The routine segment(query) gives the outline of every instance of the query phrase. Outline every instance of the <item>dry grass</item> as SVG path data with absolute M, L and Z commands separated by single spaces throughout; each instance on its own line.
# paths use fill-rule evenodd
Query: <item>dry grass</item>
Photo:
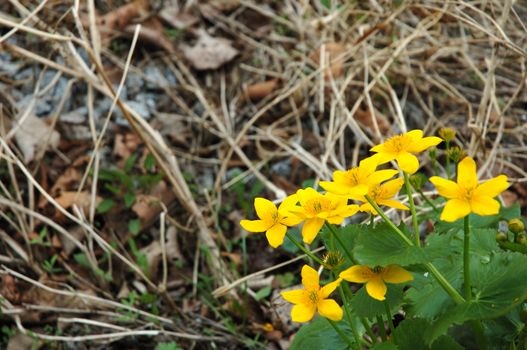
M 420 128 L 433 135 L 443 125 L 458 129 L 458 143 L 479 160 L 482 177 L 505 171 L 517 185 L 514 191 L 523 196 L 521 183 L 527 181 L 525 140 L 527 112 L 526 72 L 527 6 L 520 1 L 404 1 L 398 6 L 375 0 L 352 2 L 328 9 L 318 1 L 262 2 L 243 0 L 230 12 L 208 11 L 194 1 L 179 1 L 179 5 L 202 14 L 200 25 L 214 35 L 232 38 L 242 53 L 234 62 L 214 71 L 195 73 L 178 50 L 150 54 L 139 40 L 139 23 L 121 56 L 102 45 L 97 25 L 94 0 L 87 0 L 84 14 L 79 1 L 41 1 L 37 7 L 28 1 L 11 0 L 0 6 L 0 48 L 27 65 L 38 65 L 70 79 L 64 99 L 70 97 L 73 84 L 85 85 L 91 137 L 90 157 L 77 191 L 90 190 L 92 195 L 87 216 L 81 209 L 65 210 L 42 185 L 38 175 L 39 162 L 23 163 L 8 125 L 27 111 L 16 107 L 8 88 L 1 93 L 3 134 L 0 150 L 4 172 L 1 178 L 0 201 L 2 221 L 0 257 L 5 294 L 7 275 L 51 296 L 73 298 L 78 302 L 66 306 L 13 304 L 6 295 L 2 303 L 3 318 L 13 320 L 21 333 L 29 332 L 22 316 L 37 310 L 56 315 L 57 322 L 89 326 L 90 333 L 53 335 L 33 330 L 33 336 L 42 340 L 108 342 L 139 335 L 199 341 L 199 347 L 243 346 L 247 339 L 218 323 L 219 317 L 208 318 L 182 312 L 180 302 L 171 292 L 170 270 L 175 268 L 166 262 L 165 227 L 176 226 L 193 252 L 191 285 L 197 294 L 198 273 L 213 275 L 217 295 L 244 300 L 240 292 L 254 298 L 255 292 L 245 284 L 299 259 L 293 259 L 257 272 L 249 265 L 250 276 L 238 278 L 221 252 L 227 251 L 225 240 L 241 236 L 236 220 L 246 212 L 227 218 L 217 215 L 226 203 L 232 203 L 231 186 L 239 181 L 264 183 L 268 198 L 279 200 L 309 179 L 329 179 L 333 170 L 349 168 L 376 143 L 395 133 Z M 175 194 L 175 205 L 164 210 L 156 224 L 162 249 L 161 274 L 148 277 L 124 248 L 110 245 L 94 224 L 98 177 L 107 144 L 112 141 L 113 109 L 119 109 L 156 161 Z M 162 300 L 162 317 L 118 301 L 117 290 L 109 289 L 107 283 L 96 279 L 75 284 L 52 281 L 34 257 L 28 234 L 44 223 L 71 242 L 97 266 L 96 250 L 102 250 L 134 271 L 134 280 Z M 158 110 L 159 116 L 172 117 L 188 144 L 173 144 L 119 96 L 130 71 L 144 76 L 141 67 L 150 62 L 170 69 L 179 81 L 175 87 L 155 80 L 171 107 Z M 277 87 L 257 102 L 244 97 L 244 87 L 273 78 L 278 79 Z M 196 174 L 213 174 L 213 188 L 192 192 L 182 172 L 190 169 Z M 66 219 L 59 222 L 40 213 L 36 203 L 43 197 Z M 95 96 L 105 96 L 113 101 L 109 114 L 95 117 Z M 109 77 L 108 62 L 121 70 L 121 80 L 116 90 Z M 132 322 L 117 322 L 113 316 L 131 311 L 139 316 Z M 289 177 L 274 170 L 271 165 L 285 163 L 290 171 Z M 0 75 L 0 81 L 6 86 L 18 86 L 11 76 Z M 236 178 L 227 178 L 227 172 L 236 166 L 245 169 Z M 223 220 L 231 221 L 232 232 L 220 232 Z M 61 105 L 50 118 L 60 126 Z M 47 89 L 37 80 L 35 95 Z M 70 234 L 73 227 L 80 228 L 81 236 Z M 200 255 L 199 246 L 206 246 L 207 256 Z M 87 28 L 81 21 L 81 14 L 89 19 Z M 332 48 L 326 43 L 336 43 L 338 50 Z M 199 334 L 205 328 L 211 336 Z

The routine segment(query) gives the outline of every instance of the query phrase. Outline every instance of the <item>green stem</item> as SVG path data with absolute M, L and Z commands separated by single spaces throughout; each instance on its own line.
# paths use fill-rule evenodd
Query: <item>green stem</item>
M 376 338 L 366 318 L 362 317 L 361 316 L 360 321 L 361 323 L 365 329 L 367 334 L 372 339 L 372 343 L 376 341 Z M 353 298 L 353 293 L 348 283 L 346 282 L 344 283 L 346 287 L 344 290 L 345 294 L 347 294 L 349 299 Z
M 424 201 L 429 205 L 432 207 L 435 212 L 439 213 L 439 210 L 431 200 L 426 196 L 425 195 L 421 189 L 416 189 L 421 196 Z
M 345 245 L 341 238 L 336 230 L 333 225 L 326 222 L 326 225 L 331 232 L 332 233 L 332 237 L 334 237 L 342 248 L 350 260 L 353 264 L 357 264 L 356 260 L 354 259 L 352 254 L 349 250 Z
M 385 298 L 384 302 L 385 310 L 389 325 L 391 337 L 392 337 L 394 345 L 395 344 L 397 344 L 395 337 L 395 328 L 393 323 L 393 319 L 391 313 L 388 301 Z
M 474 320 L 470 322 L 473 329 L 478 347 L 479 350 L 486 350 L 487 348 L 487 341 L 486 341 L 483 329 L 481 322 L 481 320 Z
M 331 325 L 335 330 L 341 338 L 343 340 L 348 344 L 350 348 L 355 349 L 356 344 L 351 341 L 345 334 L 336 324 L 335 322 L 331 320 L 326 318 L 326 319 Z
M 408 175 L 404 171 L 403 174 L 406 191 L 408 196 L 412 218 L 414 233 L 415 244 L 416 246 L 420 246 L 420 240 L 419 227 L 417 219 L 417 216 L 415 208 L 415 204 L 413 198 L 412 192 L 412 188 L 409 181 Z
M 338 290 L 343 303 L 343 305 L 346 315 L 346 317 L 356 343 L 356 344 L 365 343 L 366 343 L 360 336 L 353 322 L 350 310 L 349 309 L 349 304 L 347 300 L 347 298 L 341 285 L 339 285 Z M 337 277 L 336 275 L 335 278 Z
M 452 286 L 446 279 L 437 269 L 432 263 L 425 263 L 424 265 L 427 269 L 434 277 L 442 287 L 450 296 L 458 305 L 466 301 Z M 379 207 L 370 197 L 366 195 L 365 198 L 379 214 L 384 220 L 400 237 L 406 244 L 410 246 L 414 246 L 413 242 L 393 223 Z
M 323 265 L 323 264 L 322 260 L 317 257 L 312 253 L 308 250 L 299 242 L 288 232 L 286 232 L 286 237 L 301 250 L 305 254 L 312 259 L 318 263 L 318 264 Z
M 385 343 L 387 340 L 387 336 L 384 321 L 381 315 L 380 315 L 376 317 L 379 330 L 380 332 L 381 338 Z
M 449 151 L 450 147 L 450 141 L 445 141 L 446 147 L 446 166 L 447 178 L 449 181 L 451 176 L 450 163 Z
M 464 280 L 465 298 L 467 302 L 470 302 L 472 298 L 471 288 L 470 267 L 470 236 L 471 232 L 470 227 L 470 220 L 468 214 L 464 219 L 464 245 L 463 256 L 464 266 L 463 264 L 464 270 Z

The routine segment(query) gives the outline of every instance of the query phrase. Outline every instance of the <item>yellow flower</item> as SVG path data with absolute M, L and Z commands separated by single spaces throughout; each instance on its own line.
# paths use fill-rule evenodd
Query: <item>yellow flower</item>
M 320 315 L 334 321 L 342 320 L 343 312 L 341 308 L 334 299 L 328 299 L 328 296 L 341 284 L 341 278 L 320 288 L 319 281 L 319 277 L 317 271 L 305 264 L 301 270 L 302 282 L 304 289 L 281 292 L 282 297 L 286 300 L 294 304 L 291 313 L 291 317 L 294 322 L 306 322 L 311 320 L 315 314 L 317 310 Z
M 330 193 L 322 194 L 311 188 L 297 190 L 297 194 L 300 205 L 289 209 L 291 213 L 297 216 L 300 220 L 304 222 L 302 229 L 302 236 L 305 243 L 310 244 L 314 240 L 324 223 L 326 221 L 332 224 L 341 224 L 345 218 L 354 215 L 360 208 L 356 205 L 347 205 L 348 199 L 345 197 L 335 195 Z
M 475 161 L 471 157 L 466 157 L 458 164 L 457 179 L 457 183 L 453 181 L 444 179 L 436 176 L 431 177 L 430 180 L 436 187 L 440 195 L 448 199 L 439 219 L 445 221 L 452 222 L 464 217 L 471 213 L 473 213 L 484 216 L 498 214 L 500 207 L 500 203 L 493 198 L 508 188 L 507 176 L 503 175 L 496 177 L 479 184 L 477 177 Z
M 395 159 L 400 169 L 409 174 L 415 173 L 419 167 L 419 162 L 417 158 L 414 154 L 419 153 L 442 142 L 442 139 L 438 137 L 423 137 L 423 132 L 420 130 L 413 130 L 401 135 L 393 136 L 382 144 L 373 147 L 370 151 L 378 153 L 373 157 L 378 157 L 379 164 L 383 164 Z
M 370 187 L 368 191 L 368 195 L 377 205 L 381 206 L 385 206 L 392 207 L 397 209 L 408 210 L 408 207 L 407 207 L 398 201 L 393 199 L 397 194 L 400 190 L 404 183 L 404 181 L 401 177 L 393 180 L 388 181 L 381 185 L 377 185 Z M 378 215 L 378 213 L 365 198 L 365 196 L 360 196 L 351 198 L 362 202 L 366 202 L 359 207 L 359 211 L 366 212 L 370 212 L 374 215 Z
M 378 266 L 373 268 L 373 269 L 367 266 L 355 265 L 339 273 L 339 277 L 347 281 L 357 283 L 366 283 L 366 292 L 373 298 L 379 300 L 385 300 L 385 296 L 387 291 L 387 287 L 385 283 L 393 283 L 395 284 L 407 282 L 413 280 L 413 277 L 410 272 L 397 265 L 390 265 L 383 267 Z
M 370 187 L 376 185 L 393 177 L 397 172 L 396 170 L 390 169 L 376 171 L 378 161 L 376 157 L 370 157 L 361 161 L 358 167 L 354 167 L 346 171 L 340 171 L 338 170 L 333 173 L 333 182 L 326 181 L 320 182 L 320 186 L 327 191 L 339 195 L 348 195 L 356 196 L 365 195 Z
M 255 209 L 259 220 L 241 220 L 240 225 L 246 230 L 250 232 L 266 232 L 266 236 L 269 243 L 273 248 L 280 246 L 283 242 L 287 230 L 287 226 L 293 226 L 299 224 L 302 220 L 288 212 L 290 208 L 295 206 L 298 201 L 296 194 L 294 194 L 285 198 L 278 208 L 270 201 L 264 198 L 255 198 L 254 203 Z

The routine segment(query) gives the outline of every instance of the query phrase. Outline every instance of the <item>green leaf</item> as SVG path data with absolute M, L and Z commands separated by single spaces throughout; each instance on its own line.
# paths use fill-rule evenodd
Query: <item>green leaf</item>
M 371 318 L 385 314 L 385 307 L 383 302 L 375 299 L 368 295 L 365 287 L 363 287 L 357 291 L 350 303 L 354 316 Z M 403 286 L 391 284 L 387 284 L 388 290 L 387 289 L 386 299 L 390 306 L 391 312 L 396 313 L 401 305 L 403 297 Z
M 271 294 L 272 290 L 273 289 L 269 286 L 266 286 L 255 293 L 255 299 L 258 301 L 262 299 L 266 298 Z
M 132 192 L 127 192 L 123 197 L 124 203 L 126 208 L 130 208 L 135 202 L 136 198 L 135 194 Z
M 308 324 L 302 326 L 295 336 L 290 348 L 292 350 L 343 350 L 349 348 L 347 343 L 343 341 L 328 321 L 322 317 L 316 317 L 314 321 Z M 341 321 L 337 323 L 337 326 L 352 340 L 352 335 L 346 323 Z
M 363 265 L 374 266 L 380 265 L 383 266 L 394 264 L 405 266 L 425 262 L 429 260 L 424 249 L 414 246 L 409 246 L 403 242 L 398 235 L 386 224 L 382 223 L 377 225 L 374 229 L 364 226 L 358 235 L 354 249 L 355 258 Z
M 123 169 L 125 173 L 130 173 L 130 172 L 133 168 L 137 160 L 139 154 L 135 153 L 128 158 L 127 159 L 124 165 L 124 169 Z
M 407 318 L 399 324 L 395 330 L 394 338 L 396 339 L 398 346 L 402 349 L 416 349 L 423 350 L 427 349 L 434 350 L 443 350 L 447 349 L 452 350 L 462 350 L 463 348 L 453 339 L 449 336 L 444 335 L 438 338 L 431 346 L 427 345 L 427 340 L 425 332 L 430 326 L 429 322 L 423 319 L 418 318 L 416 319 L 411 319 Z
M 284 240 L 282 247 L 285 251 L 292 253 L 296 253 L 299 252 L 299 248 L 286 237 Z M 300 229 L 297 227 L 293 227 L 288 229 L 289 234 L 291 234 L 295 240 L 299 241 L 297 242 L 302 242 L 302 238 Z
M 141 228 L 141 223 L 140 219 L 133 219 L 128 222 L 128 229 L 131 234 L 136 235 L 140 232 Z
M 334 238 L 332 233 L 330 231 L 326 226 L 323 227 L 319 235 L 322 237 L 325 246 L 329 248 L 329 250 L 334 251 L 338 251 L 344 258 L 346 262 L 342 267 L 348 267 L 353 264 L 349 258 L 346 253 L 346 249 L 353 254 L 353 250 L 355 245 L 356 239 L 358 237 L 359 233 L 367 229 L 366 225 L 351 224 L 341 227 L 335 227 L 337 233 L 341 239 L 342 243 L 345 245 L 345 249 L 339 244 L 338 240 Z
M 80 265 L 87 268 L 91 268 L 92 266 L 92 265 L 86 255 L 87 254 L 82 253 L 78 253 L 73 255 L 74 259 L 79 265 Z
M 526 283 L 527 279 L 527 257 L 519 253 L 500 252 L 491 255 L 488 261 L 483 262 L 479 256 L 471 256 L 471 277 L 474 297 L 471 302 L 452 307 L 434 323 L 427 333 L 427 338 L 430 342 L 446 332 L 452 324 L 461 324 L 469 320 L 496 318 L 507 313 L 511 309 L 523 302 L 527 289 Z
M 375 344 L 374 346 L 369 349 L 373 350 L 395 350 L 402 349 L 397 346 L 391 343 L 378 343 L 380 344 Z
M 181 350 L 182 348 L 178 346 L 175 342 L 169 342 L 165 343 L 158 343 L 155 348 L 155 350 Z
M 432 350 L 446 350 L 444 349 L 453 350 L 464 350 L 464 348 L 451 337 L 446 335 L 444 335 L 440 337 L 432 344 L 431 349 Z
M 103 199 L 99 204 L 96 209 L 97 213 L 102 214 L 107 212 L 115 206 L 115 202 L 111 199 Z
M 143 162 L 143 164 L 144 168 L 148 171 L 152 171 L 154 169 L 155 165 L 155 159 L 151 153 L 148 153 Z

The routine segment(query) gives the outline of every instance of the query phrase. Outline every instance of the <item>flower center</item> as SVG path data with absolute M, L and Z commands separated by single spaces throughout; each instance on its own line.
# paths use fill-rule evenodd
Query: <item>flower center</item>
M 346 184 L 350 186 L 355 186 L 361 183 L 360 169 L 356 167 L 351 169 L 346 172 Z
M 314 290 L 308 292 L 308 297 L 309 301 L 313 304 L 317 304 L 319 299 L 319 295 L 318 291 Z
M 331 208 L 331 202 L 329 199 L 322 197 L 318 198 L 313 198 L 307 201 L 304 208 L 308 214 L 315 215 L 325 211 L 329 211 Z
M 460 197 L 468 201 L 470 201 L 472 198 L 474 193 L 475 187 L 471 186 L 469 186 L 461 189 Z
M 384 268 L 381 266 L 376 266 L 372 269 L 374 273 L 378 274 L 382 272 Z
M 380 185 L 376 185 L 378 186 L 371 187 L 369 190 L 369 193 L 368 193 L 371 198 L 375 201 L 377 199 L 381 197 L 383 191 Z
M 274 223 L 278 222 L 279 220 L 279 214 L 277 210 L 276 212 L 272 213 L 271 217 Z
M 410 138 L 406 135 L 399 135 L 393 137 L 389 139 L 385 142 L 386 147 L 391 151 L 395 153 L 398 153 L 402 151 L 406 151 L 408 147 L 411 142 Z

